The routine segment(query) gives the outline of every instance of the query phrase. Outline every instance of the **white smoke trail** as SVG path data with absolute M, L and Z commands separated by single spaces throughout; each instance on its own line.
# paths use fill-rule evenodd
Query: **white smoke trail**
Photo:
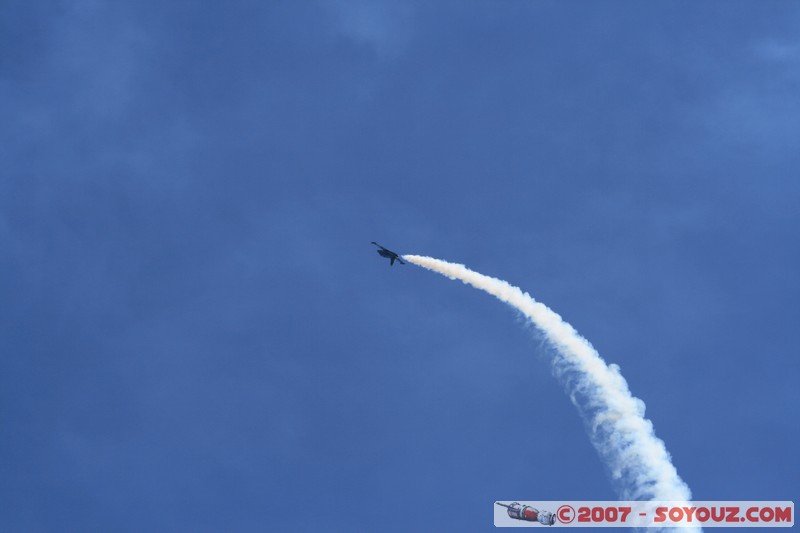
M 539 328 L 556 351 L 553 363 L 554 372 L 563 385 L 586 422 L 591 441 L 608 468 L 622 500 L 671 500 L 685 503 L 690 501 L 691 495 L 689 488 L 678 475 L 663 442 L 655 436 L 652 423 L 644 418 L 645 404 L 640 400 L 633 397 L 617 365 L 607 365 L 590 343 L 556 313 L 521 290 L 504 281 L 477 273 L 461 265 L 423 256 L 405 255 L 407 261 L 482 290 L 519 310 Z

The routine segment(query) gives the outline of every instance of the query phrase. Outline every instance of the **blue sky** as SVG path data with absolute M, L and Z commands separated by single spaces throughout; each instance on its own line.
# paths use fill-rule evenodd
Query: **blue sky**
M 796 500 L 800 470 L 800 364 L 797 351 L 799 245 L 800 8 L 793 2 L 207 2 L 11 2 L 0 11 L 0 529 L 6 531 L 429 531 L 490 529 L 495 500 L 607 500 L 616 496 L 574 409 L 551 375 L 540 337 L 509 309 L 484 294 L 409 265 L 390 268 L 368 242 L 457 262 L 520 286 L 561 314 L 622 370 L 697 500 Z

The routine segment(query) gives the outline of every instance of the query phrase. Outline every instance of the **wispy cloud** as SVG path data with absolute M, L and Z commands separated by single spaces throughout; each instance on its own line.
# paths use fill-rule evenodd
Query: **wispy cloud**
M 378 3 L 361 0 L 331 0 L 327 4 L 336 18 L 338 31 L 343 35 L 361 45 L 368 46 L 381 58 L 391 59 L 402 54 L 409 44 L 413 36 L 413 26 L 414 10 L 411 5 L 401 2 Z
M 753 48 L 754 54 L 759 58 L 767 61 L 784 63 L 787 62 L 795 62 L 800 61 L 800 42 L 791 42 L 783 40 L 768 39 L 756 43 Z

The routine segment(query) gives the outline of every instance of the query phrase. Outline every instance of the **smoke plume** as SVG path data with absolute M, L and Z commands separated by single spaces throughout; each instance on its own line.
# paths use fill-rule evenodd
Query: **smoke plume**
M 682 502 L 690 502 L 691 492 L 679 476 L 662 441 L 655 436 L 652 423 L 644 417 L 645 403 L 631 395 L 627 383 L 620 373 L 617 365 L 607 365 L 590 343 L 556 313 L 521 290 L 504 281 L 477 273 L 463 266 L 424 256 L 404 255 L 406 261 L 441 274 L 451 279 L 456 279 L 488 293 L 517 309 L 542 331 L 555 353 L 552 363 L 554 372 L 583 418 L 592 443 L 607 466 L 622 500 L 670 500 Z

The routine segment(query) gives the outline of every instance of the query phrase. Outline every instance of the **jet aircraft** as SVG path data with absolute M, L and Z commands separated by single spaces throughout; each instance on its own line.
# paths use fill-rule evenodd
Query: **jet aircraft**
M 385 257 L 390 259 L 390 266 L 393 266 L 394 262 L 396 261 L 403 265 L 406 264 L 400 257 L 398 254 L 382 246 L 376 242 L 372 241 L 372 244 L 378 246 L 379 250 L 376 251 L 380 256 Z

